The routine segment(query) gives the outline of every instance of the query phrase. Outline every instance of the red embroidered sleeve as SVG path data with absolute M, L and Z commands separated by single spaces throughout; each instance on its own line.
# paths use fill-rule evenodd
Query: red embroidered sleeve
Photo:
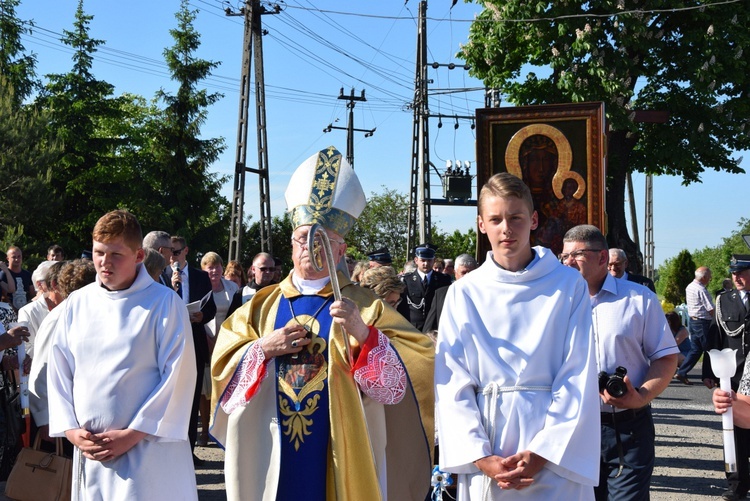
M 405 395 L 407 381 L 405 369 L 395 350 L 390 343 L 387 336 L 373 327 L 370 327 L 370 333 L 365 343 L 362 345 L 354 367 L 354 378 L 362 391 L 371 398 L 384 405 L 390 405 L 399 403 Z
M 223 410 L 228 414 L 230 414 L 239 407 L 247 404 L 257 392 L 261 384 L 267 375 L 267 360 L 266 360 L 259 342 L 254 342 L 246 352 L 234 375 L 230 381 L 220 400 L 220 404 Z

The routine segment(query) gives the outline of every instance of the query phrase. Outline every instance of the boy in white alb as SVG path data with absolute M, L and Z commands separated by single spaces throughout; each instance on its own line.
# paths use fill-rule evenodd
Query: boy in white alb
M 143 256 L 141 227 L 131 213 L 119 210 L 108 213 L 97 222 L 93 232 L 93 258 L 97 274 L 96 282 L 72 293 L 61 306 L 61 316 L 54 333 L 48 369 L 50 436 L 67 436 L 77 449 L 74 460 L 73 499 L 79 492 L 88 500 L 137 499 L 197 499 L 196 481 L 187 432 L 196 374 L 193 343 L 187 311 L 176 293 L 152 280 L 142 263 Z
M 435 374 L 441 470 L 458 474 L 458 499 L 593 499 L 593 487 L 598 480 L 599 438 L 593 431 L 599 427 L 598 397 L 591 311 L 586 282 L 560 264 L 549 249 L 530 246 L 530 233 L 538 223 L 528 187 L 517 177 L 504 173 L 493 176 L 481 190 L 478 205 L 478 229 L 488 236 L 492 249 L 482 267 L 450 286 L 439 325 Z

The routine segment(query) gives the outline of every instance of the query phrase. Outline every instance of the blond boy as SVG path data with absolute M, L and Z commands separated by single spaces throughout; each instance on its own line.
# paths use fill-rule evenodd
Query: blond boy
M 494 175 L 481 190 L 478 205 L 478 228 L 489 240 L 491 248 L 482 267 L 450 286 L 439 325 L 435 376 L 441 469 L 458 474 L 458 499 L 501 499 L 521 499 L 593 499 L 593 487 L 598 479 L 598 437 L 589 433 L 599 425 L 590 303 L 585 281 L 561 265 L 549 249 L 530 246 L 530 233 L 539 223 L 528 188 L 521 180 L 507 173 Z

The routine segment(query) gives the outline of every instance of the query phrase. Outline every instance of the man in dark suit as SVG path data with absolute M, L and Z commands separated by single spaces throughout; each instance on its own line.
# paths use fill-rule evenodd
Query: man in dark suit
M 750 277 L 750 255 L 732 255 L 729 269 L 736 289 L 720 294 L 716 299 L 715 315 L 709 328 L 706 350 L 715 349 L 721 350 L 725 348 L 735 349 L 737 366 L 735 374 L 731 379 L 731 387 L 736 392 L 743 374 L 746 356 L 750 348 Z M 748 456 L 750 452 L 750 430 L 734 425 L 734 432 L 737 461 L 737 473 L 727 473 L 729 488 L 721 497 L 726 500 L 744 499 L 750 487 L 750 470 L 748 466 Z M 710 357 L 703 356 L 703 382 L 711 390 L 718 385 L 718 380 L 711 368 Z
M 429 244 L 422 244 L 416 248 L 414 261 L 417 267 L 416 271 L 404 274 L 402 278 L 406 288 L 402 295 L 402 300 L 398 309 L 419 331 L 423 329 L 425 322 L 425 318 L 431 307 L 436 289 L 452 284 L 449 276 L 432 270 L 436 248 Z
M 211 362 L 205 328 L 205 324 L 214 318 L 216 311 L 216 307 L 213 299 L 211 283 L 207 273 L 199 269 L 187 265 L 187 257 L 189 249 L 184 238 L 177 236 L 171 236 L 171 243 L 172 248 L 171 265 L 173 272 L 171 278 L 172 287 L 183 299 L 186 305 L 193 303 L 200 302 L 200 308 L 190 314 L 190 318 L 195 350 L 197 377 L 193 405 L 188 433 L 191 447 L 194 448 L 197 438 L 198 414 L 205 367 Z M 203 461 L 194 456 L 194 462 L 199 465 Z
M 614 248 L 609 248 L 609 263 L 608 265 L 609 273 L 616 278 L 624 279 L 644 286 L 648 288 L 653 292 L 657 292 L 655 290 L 654 282 L 650 278 L 632 273 L 626 272 L 629 262 L 626 254 L 622 249 Z
M 436 290 L 430 309 L 428 311 L 422 331 L 424 334 L 438 329 L 439 321 L 442 312 L 443 306 L 448 289 L 447 285 Z M 478 264 L 474 257 L 468 254 L 461 254 L 455 260 L 454 272 L 456 281 L 465 275 L 477 268 Z

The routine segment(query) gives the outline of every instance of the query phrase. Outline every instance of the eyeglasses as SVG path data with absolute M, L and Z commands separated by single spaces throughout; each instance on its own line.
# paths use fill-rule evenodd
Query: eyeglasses
M 622 266 L 624 266 L 624 262 L 612 261 L 611 260 L 608 264 L 608 268 L 618 268 Z
M 308 235 L 304 235 L 297 237 L 292 237 L 291 240 L 296 243 L 301 247 L 307 247 L 308 241 Z M 343 240 L 339 240 L 335 239 L 329 237 L 329 241 L 337 243 L 341 245 L 345 243 Z M 319 245 L 320 239 L 318 236 L 315 240 L 315 245 Z
M 570 253 L 562 253 L 558 255 L 558 260 L 562 263 L 566 262 L 570 257 L 577 261 L 581 260 L 585 254 L 585 252 L 600 252 L 604 249 L 580 249 L 574 251 Z
M 172 252 L 174 256 L 177 256 L 182 253 L 185 248 L 184 246 L 183 248 L 179 249 L 172 249 Z
M 263 273 L 271 273 L 275 271 L 275 267 L 257 267 L 254 269 L 258 270 Z
M 174 252 L 174 248 L 170 246 L 171 247 L 164 246 L 160 246 L 159 248 L 158 246 L 158 250 L 161 254 L 163 248 L 164 249 L 168 249 L 170 252 Z

